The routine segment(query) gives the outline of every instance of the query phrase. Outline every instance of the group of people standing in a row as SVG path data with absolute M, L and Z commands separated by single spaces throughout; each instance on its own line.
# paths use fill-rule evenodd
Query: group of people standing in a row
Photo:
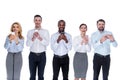
M 75 80 L 79 80 L 81 77 L 81 80 L 86 80 L 86 75 L 88 67 L 88 61 L 87 52 L 90 52 L 91 50 L 91 45 L 93 46 L 94 50 L 93 69 L 94 73 L 93 76 L 93 80 L 98 80 L 99 74 L 101 68 L 102 66 L 103 74 L 103 80 L 108 80 L 109 71 L 110 63 L 110 44 L 112 44 L 115 48 L 117 45 L 117 43 L 113 36 L 114 35 L 110 32 L 103 29 L 105 29 L 105 22 L 103 19 L 99 19 L 97 22 L 97 26 L 98 30 L 92 34 L 91 38 L 91 40 L 87 34 L 86 36 L 87 26 L 86 24 L 82 24 L 79 26 L 80 34 L 77 36 L 72 40 L 72 38 L 70 34 L 65 31 L 65 28 L 66 24 L 64 20 L 59 20 L 58 23 L 58 31 L 51 36 L 51 40 L 50 41 L 50 36 L 48 30 L 42 28 L 41 24 L 42 22 L 42 17 L 39 15 L 35 15 L 34 18 L 35 28 L 31 30 L 29 30 L 27 34 L 27 38 L 26 45 L 31 48 L 30 49 L 29 60 L 30 80 L 36 80 L 36 72 L 38 69 L 38 80 L 44 80 L 44 70 L 46 63 L 46 48 L 49 44 L 49 40 L 51 43 L 51 48 L 53 51 L 54 52 L 53 61 L 52 66 L 53 64 L 53 80 L 58 80 L 58 79 L 60 68 L 62 69 L 63 79 L 64 80 L 68 80 L 69 66 L 69 59 L 68 52 L 72 49 L 72 45 L 75 51 L 73 62 L 73 64 Z M 24 47 L 24 38 L 22 35 L 22 30 L 21 26 L 18 22 L 14 22 L 11 27 L 11 31 L 12 33 L 7 36 L 4 46 L 7 50 L 8 52 L 6 60 L 7 80 L 20 80 L 20 75 L 22 64 L 22 54 L 21 54 Z

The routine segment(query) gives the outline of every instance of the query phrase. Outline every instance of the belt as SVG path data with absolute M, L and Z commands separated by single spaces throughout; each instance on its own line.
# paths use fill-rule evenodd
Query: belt
M 20 52 L 9 52 L 7 53 L 15 54 L 22 53 Z
M 54 57 L 59 58 L 64 58 L 68 56 L 68 54 L 62 55 L 63 56 L 55 55 L 54 53 Z
M 45 51 L 43 52 L 38 53 L 32 52 L 30 52 L 30 54 L 34 54 L 38 56 L 45 53 Z
M 102 55 L 97 53 L 94 54 L 100 57 L 109 57 L 110 55 L 111 54 L 106 55 Z

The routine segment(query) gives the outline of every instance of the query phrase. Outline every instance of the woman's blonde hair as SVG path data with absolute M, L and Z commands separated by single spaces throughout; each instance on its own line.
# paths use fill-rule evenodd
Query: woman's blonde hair
M 18 25 L 19 30 L 18 35 L 18 36 L 20 39 L 24 38 L 22 35 L 22 28 L 19 22 L 14 22 L 11 26 L 11 32 L 13 32 L 13 28 L 15 24 Z

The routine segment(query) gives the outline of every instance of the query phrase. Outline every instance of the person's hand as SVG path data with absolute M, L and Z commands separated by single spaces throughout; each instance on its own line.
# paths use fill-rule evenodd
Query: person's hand
M 88 44 L 88 36 L 86 36 L 88 35 L 84 36 L 82 41 L 81 44 Z
M 58 42 L 62 39 L 62 35 L 60 34 L 57 40 L 57 43 L 60 43 Z
M 38 32 L 37 37 L 41 42 L 42 40 L 42 38 L 39 34 Z
M 38 32 L 34 32 L 33 34 L 32 41 L 34 41 L 37 37 Z
M 42 39 L 39 33 L 38 32 L 34 32 L 33 35 L 32 40 L 33 42 L 36 38 L 39 39 L 41 42 Z
M 114 41 L 114 37 L 111 35 L 107 35 L 107 38 L 111 40 L 110 41 L 114 42 L 112 41 Z
M 15 38 L 15 34 L 14 33 L 10 33 L 12 34 L 8 34 L 10 35 L 8 36 L 10 41 L 14 40 Z
M 104 36 L 100 39 L 100 43 L 102 43 L 106 40 L 108 39 L 107 35 Z
M 57 42 L 58 44 L 60 40 L 64 40 L 67 44 L 68 42 L 68 41 L 65 35 L 63 33 L 61 34 L 60 34 L 57 40 Z
M 68 43 L 67 37 L 63 34 L 61 34 L 63 40 L 67 43 Z

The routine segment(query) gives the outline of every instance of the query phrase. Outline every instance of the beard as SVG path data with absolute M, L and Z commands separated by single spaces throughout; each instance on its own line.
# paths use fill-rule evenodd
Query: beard
M 64 32 L 64 28 L 59 28 L 59 33 L 63 33 Z
M 102 28 L 98 28 L 99 31 L 104 31 L 104 30 L 103 26 Z

